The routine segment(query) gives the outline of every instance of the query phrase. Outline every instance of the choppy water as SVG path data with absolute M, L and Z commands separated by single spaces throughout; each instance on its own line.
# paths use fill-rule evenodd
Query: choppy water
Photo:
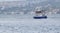
M 53 17 L 53 15 L 49 17 L 49 15 L 47 19 L 33 19 L 33 16 L 29 15 L 23 15 L 25 16 L 19 15 L 20 16 L 16 15 L 1 15 L 0 18 L 0 33 L 60 33 L 60 16 L 58 15 L 54 15 Z

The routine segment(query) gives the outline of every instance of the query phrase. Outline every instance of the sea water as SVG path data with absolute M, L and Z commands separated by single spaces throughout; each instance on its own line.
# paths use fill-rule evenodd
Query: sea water
M 56 14 L 54 15 L 48 15 L 48 18 L 46 19 L 36 19 L 32 18 L 35 16 L 31 15 L 0 15 L 0 33 L 60 33 L 60 15 Z

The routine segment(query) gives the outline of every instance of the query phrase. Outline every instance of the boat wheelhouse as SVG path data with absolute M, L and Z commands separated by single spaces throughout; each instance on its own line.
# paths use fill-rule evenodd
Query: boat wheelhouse
M 35 11 L 35 14 L 34 19 L 38 19 L 47 18 L 47 16 L 46 16 L 44 11 L 42 10 L 40 11 Z

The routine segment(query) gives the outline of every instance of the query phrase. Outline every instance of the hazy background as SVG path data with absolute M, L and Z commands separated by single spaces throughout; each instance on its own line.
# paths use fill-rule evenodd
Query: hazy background
M 27 14 L 31 13 L 29 14 L 34 13 L 32 12 L 36 10 L 37 9 L 44 10 L 48 13 L 46 14 L 60 14 L 60 0 L 0 0 L 0 14 L 20 14 L 18 15 L 23 14 Z

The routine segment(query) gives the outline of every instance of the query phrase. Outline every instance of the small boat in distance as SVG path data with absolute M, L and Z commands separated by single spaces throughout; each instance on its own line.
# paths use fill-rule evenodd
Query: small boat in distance
M 37 19 L 43 19 L 48 17 L 46 16 L 44 11 L 42 10 L 40 11 L 35 11 L 35 16 L 32 18 Z

